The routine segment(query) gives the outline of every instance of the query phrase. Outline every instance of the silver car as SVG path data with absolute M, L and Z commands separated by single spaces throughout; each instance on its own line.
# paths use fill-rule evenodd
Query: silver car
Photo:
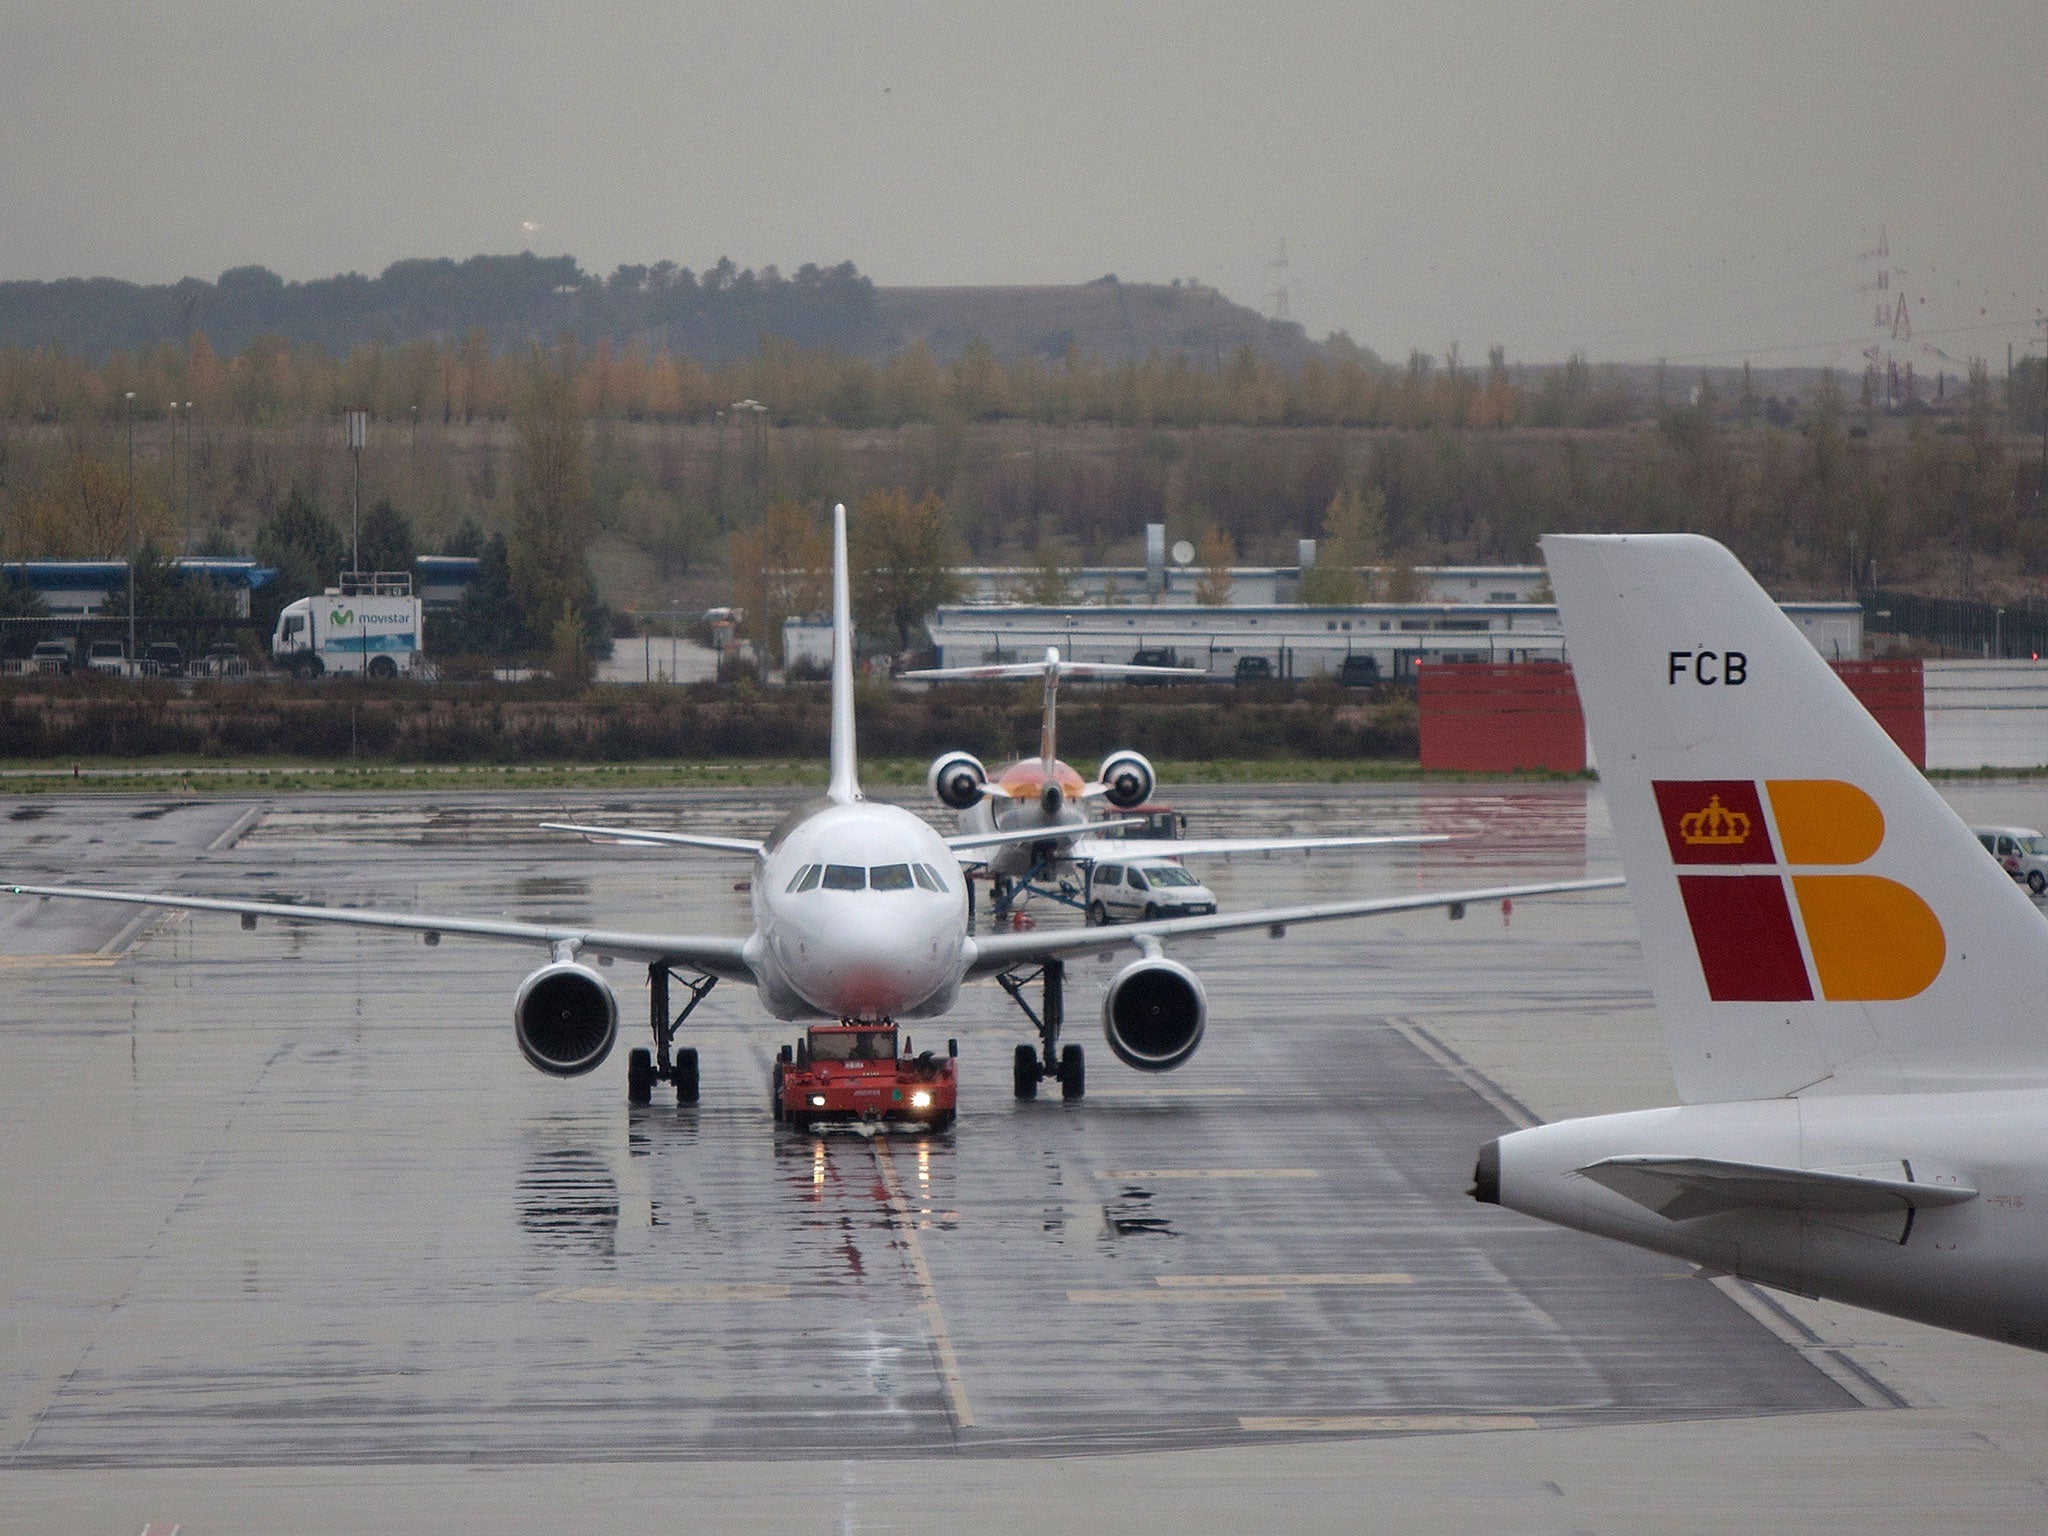
M 1209 914 L 1216 912 L 1216 896 L 1182 865 L 1170 859 L 1154 857 L 1127 864 L 1096 864 L 1090 880 L 1088 920 L 1097 925 L 1107 922 Z

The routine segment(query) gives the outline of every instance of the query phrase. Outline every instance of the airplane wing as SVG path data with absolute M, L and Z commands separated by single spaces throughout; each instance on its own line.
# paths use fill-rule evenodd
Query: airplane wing
M 945 839 L 949 847 L 958 850 L 1012 843 L 1059 842 L 1085 838 L 1105 828 L 1131 827 L 1145 825 L 1145 818 L 1120 818 L 1083 824 L 954 835 Z
M 1438 908 L 1455 908 L 1534 896 L 1616 889 L 1626 883 L 1618 876 L 1573 881 L 1536 883 L 1168 919 L 1100 927 L 1043 930 L 971 936 L 972 956 L 968 976 L 986 976 L 1022 964 L 1130 945 L 1142 949 L 1156 949 L 1159 940 L 1200 937 L 1264 927 L 1279 938 L 1290 925 Z
M 1140 858 L 1178 858 L 1185 855 L 1228 858 L 1251 854 L 1304 853 L 1327 849 L 1439 843 L 1453 840 L 1452 834 L 1395 834 L 1266 839 L 1250 838 L 1179 838 L 1148 840 L 1085 838 L 1069 849 L 1069 857 L 1077 862 L 1126 862 Z M 1091 830 L 1116 823 L 1096 823 Z
M 588 841 L 609 842 L 627 846 L 682 846 L 750 856 L 760 856 L 764 846 L 758 841 L 709 835 L 556 823 L 540 823 L 540 829 L 583 835 Z
M 537 924 L 500 920 L 383 912 L 162 893 L 133 893 L 73 887 L 49 887 L 9 884 L 0 889 L 15 895 L 89 900 L 173 909 L 228 912 L 242 915 L 250 927 L 259 918 L 412 931 L 435 936 L 446 934 L 534 944 L 554 949 L 567 945 L 578 951 L 648 964 L 663 960 L 752 985 L 755 976 L 744 954 L 744 937 L 672 935 L 590 929 L 563 924 Z
M 1964 1202 L 1977 1196 L 1977 1189 L 1953 1184 L 1926 1184 L 1911 1180 L 1682 1156 L 1631 1155 L 1612 1157 L 1576 1170 L 1579 1174 L 1668 1219 L 1681 1221 L 1742 1208 L 1840 1215 L 1877 1215 Z M 1910 1174 L 1910 1166 L 1902 1163 L 1899 1171 Z

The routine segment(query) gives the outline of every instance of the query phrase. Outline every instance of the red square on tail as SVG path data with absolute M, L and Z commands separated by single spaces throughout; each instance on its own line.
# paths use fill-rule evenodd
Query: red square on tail
M 1751 781 L 1652 781 L 1660 817 L 1674 863 L 1681 865 L 1767 865 L 1777 863 L 1756 785 Z
M 1709 995 L 1716 1002 L 1784 1002 L 1812 1000 L 1813 994 L 1781 878 L 1776 875 L 1681 875 L 1679 883 Z

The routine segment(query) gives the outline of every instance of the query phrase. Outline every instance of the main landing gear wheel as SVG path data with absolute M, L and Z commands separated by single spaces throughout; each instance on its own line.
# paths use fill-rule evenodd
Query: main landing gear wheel
M 1083 1098 L 1085 1091 L 1085 1061 L 1082 1047 L 1077 1044 L 1068 1044 L 1062 1048 L 1058 1070 L 1062 1099 L 1066 1101 L 1076 1101 Z
M 684 1048 L 676 1052 L 672 1072 L 672 1080 L 677 1092 L 678 1104 L 682 1106 L 695 1106 L 699 1099 L 699 1064 L 698 1053 L 695 1048 Z
M 1029 1044 L 1019 1044 L 1015 1049 L 1013 1059 L 1013 1084 L 1015 1097 L 1019 1100 L 1031 1100 L 1037 1097 L 1040 1069 L 1036 1051 Z
M 628 1085 L 629 1099 L 633 1104 L 644 1105 L 651 1102 L 652 1088 L 655 1078 L 651 1051 L 645 1048 L 633 1048 L 628 1056 Z

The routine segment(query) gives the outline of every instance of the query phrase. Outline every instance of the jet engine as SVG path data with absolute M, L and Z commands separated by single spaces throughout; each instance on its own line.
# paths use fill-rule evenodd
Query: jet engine
M 514 1020 L 518 1046 L 532 1065 L 543 1072 L 564 1077 L 584 1074 L 604 1061 L 616 1038 L 618 1018 L 616 997 L 607 982 L 587 966 L 571 962 L 557 962 L 532 973 L 520 986 L 514 1000 Z
M 1125 750 L 1115 753 L 1103 761 L 1097 780 L 1107 786 L 1106 800 L 1118 810 L 1128 810 L 1145 803 L 1152 795 L 1156 786 L 1156 778 L 1152 767 L 1147 759 L 1135 751 Z
M 934 761 L 927 775 L 928 788 L 940 802 L 956 810 L 966 810 L 979 803 L 987 775 L 982 763 L 975 757 L 962 751 L 942 755 Z
M 1199 980 L 1189 969 L 1167 958 L 1151 958 L 1134 961 L 1117 974 L 1108 987 L 1103 1006 L 1104 1036 L 1111 1050 L 1125 1064 L 1141 1071 L 1158 1072 L 1177 1068 L 1192 1056 L 1202 1040 L 1206 1022 L 1206 994 Z

